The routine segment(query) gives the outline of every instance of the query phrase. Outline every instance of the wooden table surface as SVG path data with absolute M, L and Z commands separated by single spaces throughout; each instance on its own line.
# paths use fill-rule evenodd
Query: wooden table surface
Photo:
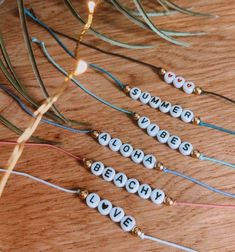
M 143 241 L 124 232 L 107 217 L 102 217 L 96 210 L 90 209 L 78 199 L 66 194 L 21 177 L 11 176 L 1 200 L 0 215 L 0 251 L 170 251 L 174 250 L 149 241 Z M 183 39 L 193 45 L 189 48 L 182 48 L 168 43 L 148 31 L 144 31 L 110 8 L 109 4 L 103 3 L 98 7 L 94 22 L 94 27 L 116 39 L 132 43 L 155 43 L 155 49 L 131 50 L 114 47 L 88 34 L 84 40 L 107 50 L 135 57 L 150 63 L 164 67 L 186 77 L 205 89 L 235 98 L 234 80 L 235 76 L 235 2 L 231 0 L 193 1 L 179 0 L 175 3 L 202 11 L 216 14 L 221 17 L 214 19 L 198 18 L 179 14 L 169 17 L 155 18 L 154 22 L 165 29 L 209 32 L 207 36 Z M 65 187 L 84 187 L 91 191 L 98 192 L 101 197 L 111 200 L 113 204 L 123 207 L 127 213 L 135 217 L 139 226 L 147 233 L 188 246 L 200 251 L 235 251 L 235 210 L 198 209 L 189 207 L 154 206 L 150 201 L 146 201 L 92 175 L 75 161 L 51 149 L 27 147 L 15 169 L 26 172 Z M 68 117 L 72 119 L 88 121 L 97 129 L 108 132 L 126 142 L 130 142 L 134 147 L 143 149 L 147 153 L 153 153 L 169 167 L 194 177 L 220 189 L 234 193 L 235 172 L 227 167 L 185 157 L 150 138 L 131 122 L 128 117 L 105 106 L 96 101 L 71 84 L 66 94 L 59 99 L 57 106 Z M 62 147 L 74 153 L 104 162 L 106 166 L 111 166 L 154 187 L 161 188 L 170 196 L 178 200 L 207 203 L 235 204 L 235 200 L 215 194 L 185 180 L 153 170 L 146 170 L 140 165 L 135 165 L 129 160 L 99 145 L 88 135 L 73 134 L 44 124 L 37 129 L 35 135 L 47 139 L 59 141 Z M 191 109 L 204 120 L 231 129 L 235 129 L 235 115 L 234 106 L 215 98 L 189 95 L 167 85 L 148 68 L 114 57 L 106 55 L 82 46 L 81 55 L 86 60 L 103 66 L 119 77 L 124 82 L 150 92 L 172 102 Z M 189 141 L 197 148 L 208 155 L 235 163 L 235 145 L 233 136 L 203 127 L 186 124 L 169 116 L 132 101 L 103 76 L 89 70 L 80 79 L 89 89 L 112 103 L 148 116 L 162 127 Z M 5 39 L 7 48 L 17 73 L 31 95 L 41 102 L 43 97 L 30 65 L 24 43 L 17 11 L 16 1 L 7 0 L 0 8 L 0 27 Z M 53 27 L 74 36 L 79 34 L 81 27 L 62 1 L 57 0 L 45 1 L 24 1 L 40 18 Z M 64 67 L 69 71 L 73 62 L 47 33 L 47 32 L 29 21 L 30 34 L 45 41 L 51 54 Z M 30 118 L 4 93 L 0 92 L 1 114 L 23 129 L 28 125 Z M 50 94 L 64 79 L 46 60 L 37 46 L 33 45 L 40 71 Z M 5 166 L 13 148 L 8 146 L 0 146 L 0 167 Z M 0 124 L 0 140 L 14 140 L 18 137 Z M 73 1 L 78 10 L 86 17 L 83 7 Z M 74 42 L 63 40 L 70 49 L 74 48 Z M 1 73 L 0 82 L 8 83 Z M 154 5 L 145 0 L 145 6 L 150 7 Z

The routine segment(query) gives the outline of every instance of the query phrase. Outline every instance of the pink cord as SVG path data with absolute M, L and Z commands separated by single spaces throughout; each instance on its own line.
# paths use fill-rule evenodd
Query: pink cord
M 174 201 L 174 206 L 189 206 L 193 207 L 210 208 L 227 209 L 235 209 L 235 205 L 226 205 L 212 204 L 196 203 L 187 202 L 179 201 Z

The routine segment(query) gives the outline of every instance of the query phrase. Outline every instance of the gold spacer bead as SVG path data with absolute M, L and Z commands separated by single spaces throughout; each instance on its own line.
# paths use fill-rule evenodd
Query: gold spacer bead
M 195 125 L 199 125 L 201 120 L 200 121 L 200 117 L 194 117 L 192 121 L 193 124 Z
M 201 95 L 203 91 L 202 88 L 198 87 L 195 87 L 194 92 L 196 95 Z
M 198 150 L 193 150 L 191 154 L 192 157 L 196 159 L 199 159 L 201 155 L 200 151 Z
M 87 197 L 89 193 L 87 190 L 80 190 L 80 193 L 79 191 L 78 195 L 81 200 L 85 200 Z
M 171 198 L 167 196 L 165 196 L 164 203 L 165 204 L 170 206 L 174 205 L 174 200 Z
M 130 86 L 126 85 L 125 84 L 124 90 L 123 88 L 124 93 L 128 94 L 130 92 L 131 88 Z
M 159 74 L 162 76 L 164 76 L 166 73 L 167 72 L 166 69 L 162 68 L 159 70 Z
M 135 120 L 139 120 L 140 116 L 138 113 L 134 112 L 133 115 L 133 119 Z
M 134 236 L 139 236 L 142 232 L 142 230 L 138 227 L 137 226 L 135 227 L 131 230 L 131 234 Z
M 162 171 L 164 168 L 164 166 L 162 162 L 157 162 L 156 166 L 155 167 L 157 170 Z
M 96 139 L 98 138 L 100 133 L 96 130 L 95 130 L 91 132 L 91 136 Z
M 93 163 L 93 161 L 91 160 L 89 160 L 85 158 L 83 158 L 83 163 L 86 168 L 90 168 Z

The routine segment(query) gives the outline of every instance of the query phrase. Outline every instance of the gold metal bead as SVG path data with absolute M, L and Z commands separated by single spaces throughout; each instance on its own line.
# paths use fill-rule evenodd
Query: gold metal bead
M 162 171 L 164 168 L 164 166 L 162 162 L 157 162 L 156 167 L 154 167 L 158 170 Z
M 81 200 L 85 200 L 87 197 L 89 193 L 87 190 L 80 190 L 78 194 L 78 195 Z
M 123 88 L 124 93 L 128 94 L 130 92 L 131 88 L 130 86 L 126 85 L 125 84 L 124 90 Z
M 203 91 L 202 88 L 198 87 L 195 87 L 194 92 L 196 95 L 201 95 L 202 91 Z
M 100 133 L 96 130 L 95 130 L 91 132 L 91 136 L 96 139 L 98 138 Z
M 134 112 L 133 117 L 134 120 L 139 120 L 140 116 L 138 113 Z
M 83 163 L 86 168 L 90 168 L 93 163 L 93 160 L 90 160 L 83 158 Z
M 165 204 L 170 206 L 174 205 L 174 200 L 171 198 L 167 196 L 165 196 L 164 203 Z
M 167 71 L 163 68 L 162 67 L 159 71 L 159 73 L 162 77 L 163 76 L 165 75 Z
M 135 236 L 139 236 L 142 232 L 142 230 L 138 227 L 137 226 L 135 227 L 131 230 L 131 234 Z
M 198 150 L 193 150 L 191 154 L 192 157 L 196 159 L 199 159 L 201 155 L 200 151 Z
M 195 125 L 199 125 L 200 121 L 201 121 L 200 118 L 201 117 L 194 117 L 192 121 L 193 124 Z

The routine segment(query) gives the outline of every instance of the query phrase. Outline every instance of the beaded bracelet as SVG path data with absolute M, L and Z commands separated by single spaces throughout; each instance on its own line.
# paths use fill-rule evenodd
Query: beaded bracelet
M 201 120 L 200 117 L 195 117 L 193 112 L 187 109 L 183 109 L 180 105 L 173 105 L 168 101 L 164 101 L 159 97 L 153 96 L 148 92 L 143 92 L 137 87 L 131 87 L 122 83 L 119 79 L 109 72 L 103 68 L 95 64 L 89 64 L 89 66 L 97 71 L 101 72 L 105 74 L 113 80 L 121 90 L 130 95 L 133 100 L 137 100 L 139 99 L 142 104 L 149 104 L 150 107 L 154 109 L 159 109 L 162 113 L 169 114 L 174 118 L 181 118 L 182 121 L 186 123 L 192 123 L 195 125 L 203 126 L 217 130 L 227 133 L 235 135 L 235 131 L 234 131 L 217 126 L 213 124 L 207 123 Z M 25 9 L 25 13 L 33 20 L 42 27 L 46 29 L 58 43 L 62 48 L 65 52 L 73 58 L 75 57 L 73 53 L 63 44 L 54 31 L 27 9 Z M 188 93 L 193 90 L 195 93 L 197 89 L 198 94 L 203 90 L 198 88 L 195 88 L 194 84 L 188 84 L 184 88 Z M 185 82 L 184 78 L 176 79 L 173 84 L 177 87 L 183 86 Z M 159 73 L 167 72 L 164 69 L 159 68 Z
M 119 107 L 110 103 L 99 97 L 84 87 L 79 81 L 74 78 L 70 79 L 80 88 L 85 92 L 97 100 L 106 105 L 116 110 L 126 114 L 136 121 L 138 126 L 142 129 L 147 129 L 147 134 L 152 137 L 156 137 L 157 140 L 161 143 L 167 143 L 170 148 L 175 150 L 179 149 L 180 153 L 186 156 L 192 155 L 195 156 L 201 160 L 206 160 L 225 165 L 229 167 L 235 168 L 235 164 L 234 164 L 206 156 L 202 154 L 198 150 L 194 150 L 192 144 L 186 141 L 181 141 L 180 137 L 170 133 L 166 130 L 158 128 L 160 127 L 156 124 L 151 124 L 149 118 L 144 116 L 142 117 L 138 114 L 134 112 Z M 47 50 L 44 43 L 35 38 L 31 38 L 33 42 L 38 44 L 42 49 L 44 54 L 50 63 L 58 70 L 67 77 L 68 74 L 62 67 L 58 65 L 50 55 Z
M 98 212 L 103 216 L 109 216 L 111 220 L 115 223 L 119 223 L 121 228 L 125 232 L 130 232 L 131 234 L 144 240 L 145 239 L 151 240 L 164 245 L 180 249 L 183 251 L 192 252 L 197 252 L 192 249 L 175 243 L 162 240 L 158 238 L 147 235 L 137 226 L 135 218 L 129 215 L 126 215 L 123 208 L 113 205 L 109 200 L 105 199 L 101 199 L 97 193 L 91 192 L 85 189 L 81 189 L 79 188 L 75 190 L 68 189 L 57 185 L 26 173 L 17 171 L 11 171 L 11 175 L 12 174 L 29 178 L 40 183 L 61 191 L 71 194 L 76 195 L 83 201 L 84 201 L 89 208 L 96 209 L 97 207 Z M 0 168 L 0 172 L 7 172 L 7 170 Z

